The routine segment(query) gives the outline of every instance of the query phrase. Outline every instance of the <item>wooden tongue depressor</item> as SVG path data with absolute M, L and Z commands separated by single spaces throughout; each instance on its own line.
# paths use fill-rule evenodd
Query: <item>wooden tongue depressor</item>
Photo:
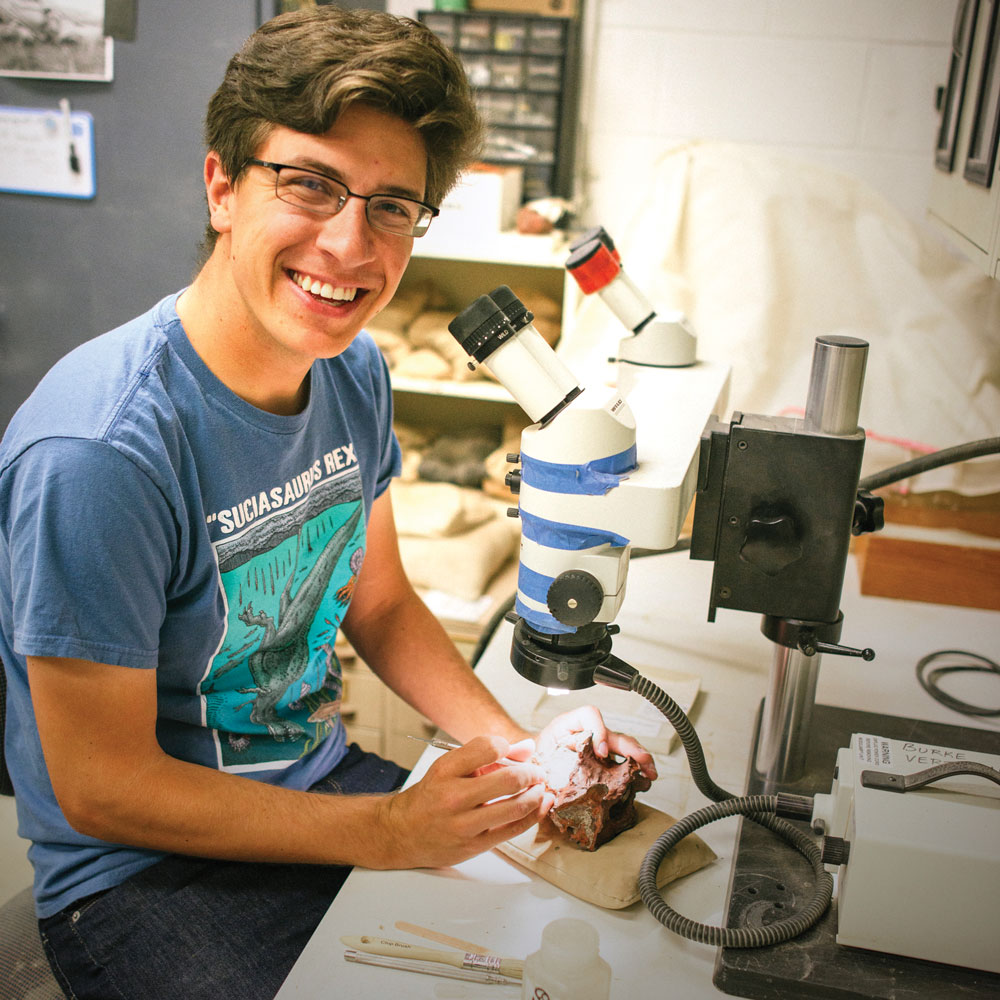
M 449 947 L 455 948 L 461 951 L 479 954 L 492 954 L 492 950 L 484 946 L 446 935 L 432 929 L 403 921 L 396 921 L 394 926 L 398 930 L 431 940 Z
M 524 961 L 520 960 L 483 955 L 469 952 L 461 954 L 414 946 L 404 942 L 399 942 L 371 935 L 341 936 L 341 942 L 348 948 L 373 954 L 446 964 L 458 968 L 498 973 L 511 978 L 522 979 Z

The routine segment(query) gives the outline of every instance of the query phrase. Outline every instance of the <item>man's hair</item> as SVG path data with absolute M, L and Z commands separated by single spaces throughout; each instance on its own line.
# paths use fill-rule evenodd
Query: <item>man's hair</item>
M 422 137 L 427 153 L 427 185 L 423 200 L 437 206 L 481 148 L 482 125 L 462 63 L 427 27 L 413 20 L 368 10 L 344 10 L 328 4 L 279 15 L 263 24 L 230 60 L 223 81 L 209 102 L 203 134 L 208 148 L 219 155 L 224 172 L 234 182 L 276 125 L 312 135 L 326 133 L 346 108 L 357 103 L 391 114 L 412 125 Z M 218 236 L 209 223 L 205 236 L 204 255 L 208 257 Z

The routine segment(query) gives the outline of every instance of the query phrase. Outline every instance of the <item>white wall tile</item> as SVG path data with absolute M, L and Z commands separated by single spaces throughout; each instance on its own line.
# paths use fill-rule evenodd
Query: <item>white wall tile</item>
M 599 5 L 602 22 L 607 27 L 638 27 L 713 33 L 762 33 L 767 27 L 770 0 L 589 0 Z
M 595 134 L 593 146 L 598 152 L 594 159 L 588 188 L 593 200 L 586 207 L 587 218 L 606 226 L 611 233 L 624 231 L 641 206 L 644 195 L 648 190 L 656 160 L 671 148 L 684 140 L 680 137 L 629 136 L 611 132 Z
M 588 99 L 583 110 L 591 205 L 613 211 L 621 199 L 603 186 L 642 172 L 635 158 L 686 140 L 721 140 L 807 151 L 817 161 L 838 163 L 885 193 L 913 219 L 924 219 L 938 116 L 934 106 L 935 87 L 944 82 L 956 0 L 751 0 L 734 4 L 724 0 L 589 0 L 588 49 L 584 56 Z M 627 149 L 631 158 L 624 170 L 612 161 Z
M 641 32 L 635 29 L 612 29 L 601 35 L 595 61 L 595 78 L 590 119 L 592 129 L 637 134 L 677 135 L 755 142 L 803 142 L 843 146 L 855 141 L 862 104 L 867 49 L 861 43 L 756 38 L 751 46 L 737 38 L 666 32 Z
M 791 34 L 805 37 L 866 39 L 905 42 L 934 42 L 950 36 L 957 0 L 773 0 L 769 29 L 777 34 Z
M 698 137 L 750 142 L 781 143 L 794 141 L 838 146 L 854 142 L 862 101 L 866 51 L 861 43 L 818 40 L 806 42 L 757 37 L 752 46 L 732 37 L 680 36 L 676 43 L 666 46 L 655 106 L 650 109 L 664 133 L 685 133 Z
M 947 82 L 949 47 L 944 45 L 892 46 L 881 44 L 871 46 L 864 107 L 859 134 L 859 144 L 866 148 L 925 151 L 933 147 L 939 120 L 934 104 L 936 87 Z

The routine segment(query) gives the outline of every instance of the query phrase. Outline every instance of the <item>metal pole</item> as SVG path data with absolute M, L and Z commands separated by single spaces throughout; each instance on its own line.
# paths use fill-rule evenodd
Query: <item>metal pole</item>
M 805 774 L 810 729 L 821 655 L 806 656 L 797 649 L 776 644 L 762 713 L 754 768 L 763 781 L 767 790 L 795 782 Z M 851 337 L 825 336 L 816 339 L 804 423 L 805 433 L 828 435 L 854 435 L 858 430 L 858 419 L 868 351 L 868 342 Z M 857 483 L 852 483 L 847 487 L 856 491 Z
M 857 431 L 868 349 L 868 342 L 855 338 L 840 336 L 825 336 L 816 338 L 805 416 L 806 431 L 831 435 L 854 435 Z
M 806 656 L 798 650 L 775 644 L 768 687 L 763 707 L 754 769 L 764 781 L 767 792 L 795 781 L 804 775 L 808 746 L 808 734 L 814 705 L 821 655 Z

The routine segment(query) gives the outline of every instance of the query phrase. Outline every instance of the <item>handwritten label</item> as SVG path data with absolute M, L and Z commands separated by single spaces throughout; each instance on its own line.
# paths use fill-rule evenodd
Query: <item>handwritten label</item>
M 904 742 L 902 746 L 902 752 L 907 762 L 931 766 L 954 761 L 963 761 L 972 759 L 972 755 L 962 750 L 951 749 L 925 745 L 913 742 Z

